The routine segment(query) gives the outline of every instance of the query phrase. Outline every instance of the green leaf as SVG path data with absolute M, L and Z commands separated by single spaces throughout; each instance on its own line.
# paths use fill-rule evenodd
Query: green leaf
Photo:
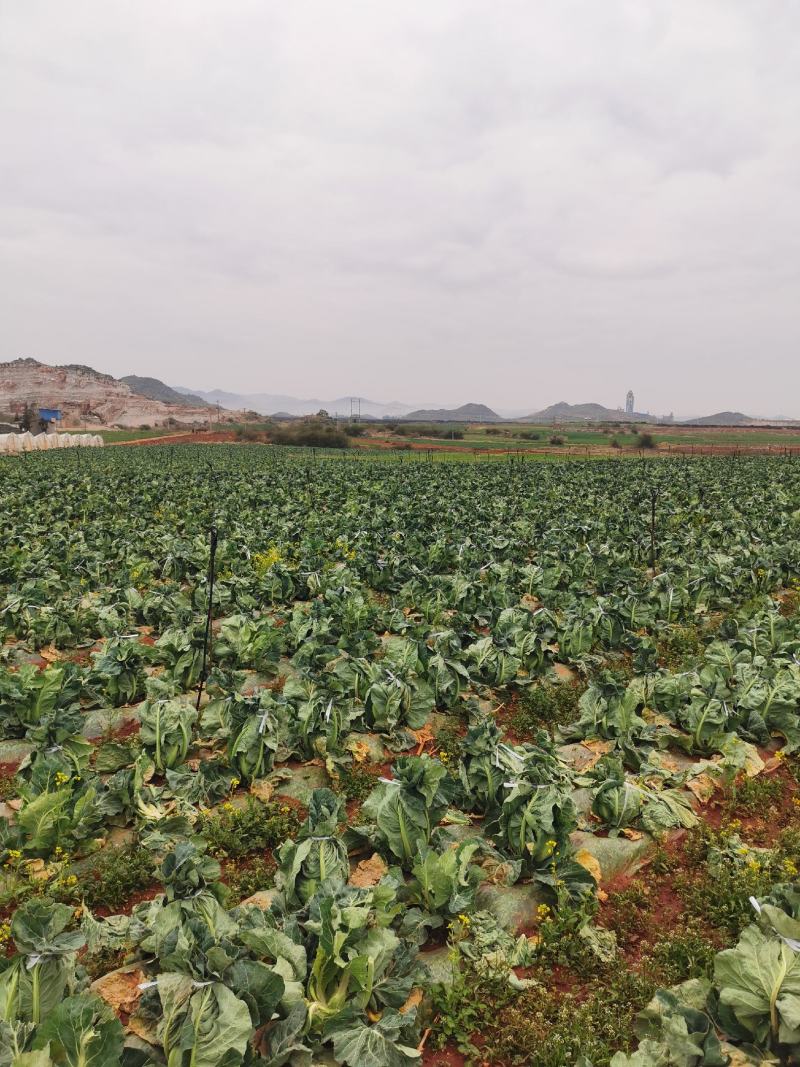
M 97 997 L 86 995 L 68 997 L 52 1011 L 38 1029 L 34 1043 L 34 1049 L 50 1049 L 55 1062 L 72 1067 L 107 1067 L 119 1061 L 125 1036 L 121 1024 L 110 1007 Z
M 744 930 L 737 946 L 718 954 L 715 963 L 714 981 L 720 990 L 720 1003 L 731 1010 L 739 1024 L 749 1032 L 757 1043 L 770 1044 L 779 1041 L 790 1044 L 800 1042 L 800 956 L 782 941 L 774 937 L 768 937 L 755 926 L 749 926 Z
M 252 1030 L 250 1011 L 246 1003 L 238 998 L 223 983 L 214 983 L 197 990 L 189 1000 L 189 1011 L 185 1015 L 179 1038 L 179 1048 L 190 1055 L 179 1060 L 170 1055 L 169 1067 L 180 1063 L 182 1067 L 225 1067 L 238 1063 L 245 1052 Z
M 421 1060 L 421 1053 L 415 1048 L 399 1042 L 401 1026 L 408 1021 L 391 1009 L 386 1011 L 378 1023 L 371 1025 L 358 1021 L 332 1033 L 334 1055 L 339 1062 L 354 1067 L 406 1067 Z

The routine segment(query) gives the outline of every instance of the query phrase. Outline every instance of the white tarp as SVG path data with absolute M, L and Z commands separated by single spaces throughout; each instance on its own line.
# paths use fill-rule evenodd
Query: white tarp
M 25 432 L 17 434 L 0 434 L 0 454 L 14 454 L 30 451 L 44 451 L 58 448 L 79 447 L 102 447 L 104 443 L 103 438 L 96 434 L 82 434 L 56 433 L 35 435 Z

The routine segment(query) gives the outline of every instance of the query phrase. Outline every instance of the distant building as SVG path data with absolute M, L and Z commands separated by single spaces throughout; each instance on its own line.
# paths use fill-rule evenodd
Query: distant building
M 55 428 L 51 424 L 62 421 L 62 413 L 60 409 L 39 408 L 38 411 L 39 428 L 42 433 L 52 432 Z
M 634 410 L 634 394 L 632 390 L 629 390 L 627 393 L 625 405 L 625 410 L 626 414 L 633 414 Z

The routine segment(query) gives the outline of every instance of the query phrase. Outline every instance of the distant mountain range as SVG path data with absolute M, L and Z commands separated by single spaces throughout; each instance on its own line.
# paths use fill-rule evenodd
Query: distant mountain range
M 366 419 L 399 419 L 405 421 L 490 423 L 495 422 L 556 423 L 611 422 L 651 423 L 670 421 L 648 413 L 639 412 L 627 413 L 618 408 L 611 408 L 595 403 L 572 404 L 563 401 L 527 415 L 507 410 L 499 412 L 481 403 L 470 403 L 455 407 L 417 407 L 399 402 L 384 403 L 361 397 L 354 399 L 353 412 Z M 351 397 L 345 397 L 329 400 L 314 398 L 304 399 L 288 395 L 263 393 L 241 394 L 217 390 L 207 392 L 176 386 L 172 389 L 153 379 L 139 379 L 157 384 L 172 393 L 225 408 L 253 411 L 278 418 L 289 418 L 316 414 L 320 409 L 343 418 L 351 415 Z M 673 420 L 675 424 L 731 426 L 767 423 L 792 422 L 785 419 L 762 419 L 737 412 L 726 411 L 699 418 Z M 360 399 L 360 413 L 357 406 Z
M 466 404 L 456 408 L 421 409 L 412 411 L 402 417 L 404 421 L 422 421 L 489 422 L 512 421 L 532 423 L 631 421 L 640 422 L 657 422 L 656 417 L 642 413 L 635 413 L 628 415 L 616 409 L 610 409 L 594 403 L 572 405 L 565 402 L 560 402 L 538 412 L 512 418 L 499 414 L 485 405 L 477 403 Z
M 179 394 L 199 397 L 207 403 L 236 410 L 250 410 L 262 415 L 302 416 L 314 414 L 323 409 L 333 416 L 350 417 L 351 409 L 363 417 L 380 419 L 404 416 L 413 409 L 411 405 L 394 402 L 383 403 L 357 397 L 341 397 L 333 399 L 303 398 L 279 394 L 255 393 L 239 394 L 217 389 L 211 391 L 191 390 L 176 385 L 173 390 Z
M 118 379 L 78 363 L 53 366 L 28 358 L 0 364 L 0 412 L 12 413 L 26 404 L 63 408 L 68 415 L 94 419 L 108 425 L 161 424 L 170 418 L 183 422 L 208 421 L 210 407 L 225 409 L 220 418 L 235 421 L 249 411 L 281 418 L 294 418 L 315 414 L 321 410 L 346 419 L 356 413 L 364 419 L 430 422 L 491 423 L 506 421 L 529 423 L 595 423 L 609 422 L 654 423 L 666 421 L 648 413 L 627 413 L 595 403 L 571 404 L 563 401 L 527 415 L 505 409 L 499 412 L 479 402 L 453 407 L 412 405 L 345 396 L 330 400 L 263 393 L 234 393 L 221 390 L 204 391 L 177 386 L 172 387 L 153 377 L 128 375 Z M 706 416 L 675 420 L 675 425 L 720 426 L 775 425 L 798 425 L 798 420 L 757 418 L 738 411 L 722 411 Z

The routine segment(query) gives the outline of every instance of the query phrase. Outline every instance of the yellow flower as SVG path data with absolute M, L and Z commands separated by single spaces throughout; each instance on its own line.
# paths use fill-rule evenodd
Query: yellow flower
M 252 557 L 255 571 L 258 577 L 264 577 L 271 568 L 283 558 L 279 549 L 272 544 L 265 553 L 257 553 Z
M 235 790 L 240 784 L 240 779 L 235 777 L 231 781 L 230 786 L 231 790 Z
M 537 906 L 537 914 L 540 920 L 544 921 L 550 917 L 551 911 L 550 907 L 547 904 L 543 903 Z
M 279 811 L 283 814 L 287 814 L 291 811 L 290 806 L 286 805 L 282 805 Z
M 222 806 L 223 811 L 231 813 L 235 810 L 233 804 L 229 802 L 225 802 Z
M 450 760 L 450 755 L 444 750 L 439 750 L 439 759 L 443 764 L 447 764 Z

